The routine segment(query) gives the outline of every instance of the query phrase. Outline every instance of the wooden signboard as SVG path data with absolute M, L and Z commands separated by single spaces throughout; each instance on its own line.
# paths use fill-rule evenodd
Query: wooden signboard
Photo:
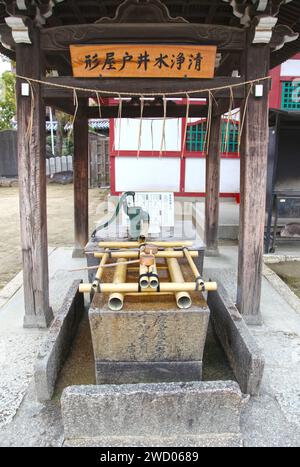
M 178 45 L 150 45 L 128 44 L 122 45 L 114 44 L 112 45 L 71 45 L 70 50 L 74 77 L 89 78 L 87 77 L 120 78 L 213 78 L 215 65 L 216 53 L 216 46 Z

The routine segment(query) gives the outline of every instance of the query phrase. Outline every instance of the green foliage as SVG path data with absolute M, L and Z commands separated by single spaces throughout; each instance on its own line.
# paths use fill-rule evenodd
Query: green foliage
M 0 130 L 9 129 L 13 128 L 12 120 L 16 113 L 16 107 L 15 84 L 15 74 L 9 71 L 5 71 L 2 75 L 0 84 L 1 88 L 0 109 Z
M 66 156 L 70 155 L 72 156 L 74 151 L 73 136 L 69 137 L 66 133 L 63 139 L 62 149 L 62 153 L 60 154 L 55 154 L 58 156 Z M 49 133 L 46 137 L 46 143 L 47 157 L 51 157 L 52 153 L 51 144 L 51 136 Z M 56 147 L 56 136 L 54 133 L 54 144 Z

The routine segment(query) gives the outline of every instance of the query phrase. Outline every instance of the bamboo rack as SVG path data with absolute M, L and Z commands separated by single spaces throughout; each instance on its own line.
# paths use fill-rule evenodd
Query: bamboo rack
M 149 279 L 149 284 L 152 289 L 157 289 L 159 285 L 159 281 L 157 277 L 157 268 L 156 263 L 154 258 L 153 264 L 148 268 L 150 276 Z
M 141 289 L 145 289 L 149 287 L 149 277 L 147 277 L 148 269 L 148 268 L 146 265 L 142 264 L 140 264 L 139 273 L 140 277 L 139 278 L 139 284 Z
M 98 242 L 99 247 L 104 248 L 114 249 L 129 248 L 139 248 L 142 244 L 141 242 L 137 242 L 133 241 L 124 242 L 120 241 L 121 242 L 111 241 L 107 241 L 103 242 Z M 190 247 L 193 245 L 193 241 L 172 241 L 165 241 L 167 242 L 161 241 L 150 241 L 151 245 L 153 245 L 157 247 L 169 248 L 173 248 Z
M 125 283 L 121 284 L 107 283 L 101 283 L 100 288 L 100 293 L 116 293 L 114 292 L 124 293 L 139 292 L 139 283 Z M 182 291 L 191 292 L 197 290 L 195 282 L 174 283 L 172 282 L 161 282 L 160 285 L 160 292 L 178 292 Z M 213 291 L 217 290 L 217 282 L 204 282 L 204 291 Z M 92 284 L 79 284 L 79 291 L 83 293 L 90 293 L 92 290 Z
M 190 251 L 185 248 L 183 250 L 185 258 L 186 258 L 193 273 L 195 278 L 198 282 L 200 286 L 203 286 L 204 282 L 194 262 L 190 253 Z
M 92 287 L 95 292 L 98 288 L 98 285 L 100 281 L 103 274 L 104 268 L 103 268 L 109 258 L 109 253 L 107 249 L 103 254 L 102 258 L 99 265 L 97 272 L 96 271 L 94 282 L 93 280 Z
M 167 263 L 170 275 L 172 282 L 177 283 L 185 283 L 184 278 L 179 264 L 177 259 L 175 258 L 167 258 Z M 190 307 L 192 303 L 192 301 L 190 295 L 187 291 L 183 291 L 176 292 L 175 295 L 176 301 L 178 308 L 182 309 L 186 309 Z
M 127 265 L 124 259 L 125 258 L 119 258 L 116 266 L 114 275 L 113 282 L 116 285 L 124 283 L 126 280 L 127 269 Z M 108 302 L 109 308 L 113 310 L 118 311 L 122 309 L 124 300 L 124 296 L 123 294 L 118 292 L 115 292 L 110 294 Z
M 127 258 L 135 259 L 139 258 L 139 252 L 137 251 L 111 251 L 110 253 L 110 257 L 113 258 L 124 258 L 129 259 Z M 175 251 L 158 251 L 155 256 L 157 258 L 181 258 L 185 257 L 185 255 L 183 251 L 179 251 L 173 250 Z M 103 256 L 107 253 L 103 252 L 95 252 L 94 255 L 97 258 L 103 258 Z M 193 250 L 189 252 L 192 258 L 198 256 L 198 251 Z
M 108 305 L 111 310 L 119 311 L 123 308 L 124 300 L 127 295 L 142 297 L 165 295 L 174 295 L 178 308 L 185 309 L 190 307 L 192 303 L 190 292 L 197 291 L 213 291 L 217 289 L 217 282 L 204 282 L 194 262 L 194 258 L 198 256 L 198 251 L 187 249 L 193 245 L 191 241 L 175 242 L 160 242 L 142 243 L 130 242 L 100 242 L 99 245 L 104 251 L 94 251 L 94 257 L 101 259 L 94 280 L 92 284 L 80 284 L 79 291 L 83 293 L 109 293 Z M 178 259 L 185 259 L 195 279 L 193 282 L 185 282 Z M 115 268 L 112 282 L 107 283 L 102 282 L 103 272 L 110 267 Z M 129 270 L 138 272 L 137 282 L 132 283 L 126 282 L 127 274 Z M 161 282 L 159 276 L 160 269 L 168 271 L 171 282 Z M 126 267 L 132 263 L 138 263 L 136 267 L 131 268 Z M 163 264 L 155 262 L 159 258 L 163 260 Z M 173 248 L 180 248 L 179 251 Z

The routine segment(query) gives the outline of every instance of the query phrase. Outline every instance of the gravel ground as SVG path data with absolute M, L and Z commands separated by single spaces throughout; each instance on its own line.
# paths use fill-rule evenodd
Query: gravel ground
M 0 290 L 17 274 L 22 267 L 21 256 L 20 237 L 19 214 L 19 196 L 17 187 L 0 187 L 0 219 L 1 223 L 0 236 Z M 47 188 L 48 230 L 48 236 L 49 246 L 73 246 L 73 212 L 74 208 L 73 199 L 73 185 L 62 185 L 50 184 Z M 89 190 L 89 194 L 90 210 L 89 214 L 90 224 L 90 231 L 93 230 L 95 222 L 103 216 L 104 208 L 102 201 L 106 197 L 107 191 L 96 188 Z

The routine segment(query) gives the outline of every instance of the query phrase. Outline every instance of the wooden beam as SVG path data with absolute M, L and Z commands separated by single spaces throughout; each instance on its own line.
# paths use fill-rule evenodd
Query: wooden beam
M 205 210 L 205 240 L 206 248 L 205 253 L 210 256 L 218 255 L 218 237 L 219 215 L 219 198 L 220 176 L 220 160 L 221 138 L 221 122 L 222 124 L 221 114 L 212 116 L 209 147 L 206 159 L 206 187 Z
M 48 19 L 47 17 L 47 25 L 50 27 L 57 27 L 62 26 L 63 22 L 62 23 L 62 19 L 55 15 L 51 15 Z
M 71 44 L 132 43 L 160 43 L 189 44 L 191 43 L 204 45 L 209 44 L 217 45 L 220 52 L 225 51 L 240 51 L 244 50 L 246 34 L 244 29 L 213 24 L 183 23 L 136 23 L 132 28 L 132 24 L 96 23 L 92 24 L 67 25 L 51 28 L 46 28 L 41 30 L 41 39 L 42 49 L 47 53 L 55 53 L 59 51 L 69 52 L 69 45 Z
M 87 99 L 79 99 L 79 104 L 76 118 L 74 124 L 73 132 L 74 136 L 74 150 L 73 165 L 74 187 L 74 218 L 75 248 L 73 253 L 73 257 L 83 256 L 84 248 L 88 241 L 88 128 L 87 107 L 88 103 Z
M 24 301 L 25 307 L 24 327 L 47 327 L 53 318 L 49 303 L 48 256 L 47 224 L 46 185 L 45 160 L 45 108 L 41 93 L 41 85 L 32 84 L 35 97 L 33 102 L 30 96 L 22 96 L 21 91 L 21 80 L 17 80 L 16 94 L 17 98 L 18 144 L 18 167 L 21 231 L 21 239 L 23 266 Z M 16 44 L 16 68 L 17 74 L 40 79 L 42 62 L 39 45 L 39 31 L 35 29 L 32 35 L 32 45 L 22 44 Z M 34 118 L 30 127 L 30 119 L 32 114 Z M 33 112 L 31 115 L 31 105 L 33 105 Z M 32 129 L 28 135 L 28 128 Z
M 206 16 L 205 23 L 208 24 L 212 23 L 213 19 L 215 16 L 219 5 L 218 4 L 218 0 L 212 0 L 209 9 L 208 15 Z
M 236 53 L 228 53 L 222 55 L 222 59 L 220 64 L 218 68 L 217 69 L 217 75 L 220 76 L 232 76 L 232 71 L 236 70 L 240 71 L 240 55 L 242 54 Z
M 52 55 L 48 54 L 46 58 L 47 69 L 50 70 L 56 70 L 59 76 L 65 76 L 72 75 L 72 67 L 70 61 L 70 57 L 69 57 L 65 54 L 58 54 Z
M 190 97 L 206 97 L 204 90 L 213 88 L 239 84 L 245 82 L 243 77 L 236 78 L 230 77 L 216 77 L 210 80 L 180 79 L 130 79 L 107 78 L 97 79 L 83 79 L 67 76 L 61 77 L 44 77 L 42 80 L 48 83 L 43 85 L 43 96 L 46 98 L 73 98 L 73 90 L 60 87 L 51 86 L 51 83 L 68 86 L 92 89 L 107 92 L 101 97 L 117 97 L 118 93 L 122 94 L 131 93 L 146 94 L 155 93 L 160 95 L 167 93 L 176 97 L 186 97 L 186 91 L 199 91 L 190 95 Z M 221 89 L 213 92 L 215 98 L 226 98 L 230 97 L 230 89 Z M 244 86 L 233 87 L 233 94 L 236 99 L 241 99 L 245 96 Z M 95 97 L 95 92 L 85 91 L 78 91 L 78 95 L 84 97 Z M 181 94 L 173 94 L 177 92 Z
M 73 102 L 69 99 L 70 100 L 64 99 L 59 99 L 47 98 L 49 99 L 45 99 L 45 105 L 51 107 L 55 108 L 65 113 L 70 115 L 74 115 L 75 111 L 75 108 Z
M 162 118 L 164 115 L 164 110 L 162 105 L 145 105 L 143 111 L 143 118 Z M 169 118 L 182 118 L 186 117 L 186 105 L 167 104 L 166 115 Z M 140 118 L 141 114 L 141 110 L 140 105 L 123 104 L 122 105 L 122 118 Z M 111 118 L 118 118 L 119 114 L 119 107 L 117 104 L 112 106 L 101 106 L 101 117 L 106 119 Z M 189 105 L 189 117 L 206 117 L 207 113 L 207 105 Z M 99 118 L 99 110 L 98 106 L 88 107 L 88 118 Z
M 241 143 L 240 157 L 241 167 L 241 191 L 239 242 L 238 277 L 237 296 L 237 306 L 248 324 L 260 324 L 262 320 L 260 310 L 262 269 L 263 242 L 265 219 L 266 181 L 267 169 L 268 133 L 268 91 L 269 85 L 268 81 L 263 81 L 263 97 L 255 97 L 253 93 L 249 97 L 245 115 L 244 126 Z M 248 46 L 246 54 L 246 73 L 247 79 L 253 79 L 267 75 L 269 67 L 269 46 L 265 45 Z
M 12 34 L 12 30 L 7 24 L 3 23 L 4 24 L 0 24 L 0 30 L 1 44 L 3 44 L 3 46 L 8 48 L 9 46 L 9 49 L 13 49 L 15 47 L 15 43 Z
M 49 98 L 45 100 L 46 105 L 50 106 L 70 115 L 74 115 L 75 111 L 75 108 L 71 100 L 63 99 L 57 99 Z M 143 114 L 143 118 L 162 118 L 164 115 L 164 110 L 162 105 L 153 105 L 144 105 Z M 186 106 L 176 104 L 168 103 L 166 116 L 169 118 L 184 118 L 186 115 Z M 139 105 L 126 104 L 122 103 L 122 118 L 140 118 L 141 114 L 141 110 Z M 112 118 L 118 118 L 119 114 L 119 105 L 101 105 L 101 118 L 107 119 Z M 207 105 L 189 105 L 189 117 L 193 118 L 200 117 L 207 117 Z M 86 109 L 88 119 L 96 119 L 100 118 L 99 107 L 97 106 L 91 106 Z M 229 108 L 229 100 L 226 106 L 226 108 L 223 113 Z
M 214 115 L 222 115 L 229 112 L 230 106 L 230 99 L 217 99 L 214 103 L 212 111 L 213 116 Z M 234 99 L 233 105 L 233 109 L 239 108 L 241 104 L 241 99 Z
M 85 18 L 82 13 L 76 1 L 74 0 L 70 0 L 69 2 L 70 6 L 74 13 L 79 23 L 84 23 L 86 22 Z

